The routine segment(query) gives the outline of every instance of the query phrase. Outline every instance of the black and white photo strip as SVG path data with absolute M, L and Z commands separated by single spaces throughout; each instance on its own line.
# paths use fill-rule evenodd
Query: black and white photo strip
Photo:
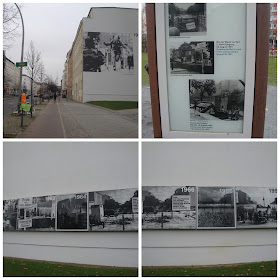
M 29 142 L 4 142 L 3 227 L 3 240 L 4 262 L 7 263 L 9 257 L 14 261 L 12 275 L 19 273 L 16 268 L 18 262 L 22 271 L 26 266 L 29 270 L 24 272 L 24 276 L 81 276 L 92 276 L 94 266 L 94 276 L 101 276 L 138 277 L 138 233 L 140 220 L 138 206 L 138 143 L 126 141 L 104 142 Z M 22 164 L 21 159 L 26 159 L 27 150 L 30 167 Z M 51 262 L 60 271 L 55 271 L 49 266 Z M 5 270 L 9 272 L 9 268 L 5 266 Z M 63 269 L 66 264 L 70 267 Z

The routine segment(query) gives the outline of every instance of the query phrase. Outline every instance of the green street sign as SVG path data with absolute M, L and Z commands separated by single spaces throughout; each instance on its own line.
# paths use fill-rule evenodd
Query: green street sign
M 27 62 L 16 62 L 16 67 L 26 67 L 27 66 Z

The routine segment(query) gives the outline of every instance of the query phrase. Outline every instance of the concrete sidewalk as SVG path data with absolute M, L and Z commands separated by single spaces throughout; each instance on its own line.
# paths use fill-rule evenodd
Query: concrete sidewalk
M 64 99 L 61 99 L 59 106 L 65 132 L 67 138 L 138 138 L 138 122 L 126 116 L 105 108 L 100 107 L 93 105 L 80 103 Z
M 61 117 L 59 110 L 58 104 L 51 100 L 46 107 L 39 115 L 30 125 L 19 137 L 22 138 L 63 138 L 66 136 L 65 135 L 62 122 Z

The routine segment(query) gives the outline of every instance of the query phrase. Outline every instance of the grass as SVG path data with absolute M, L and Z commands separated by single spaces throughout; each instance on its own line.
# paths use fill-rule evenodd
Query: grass
M 98 106 L 103 107 L 114 110 L 132 109 L 134 109 L 138 108 L 138 102 L 128 101 L 91 101 L 87 103 L 89 103 Z
M 263 262 L 243 264 L 230 265 L 218 266 L 202 266 L 180 267 L 144 267 L 141 274 L 145 277 L 152 276 L 167 276 L 171 277 L 186 276 L 205 276 L 205 277 L 209 276 L 213 277 L 220 276 L 244 276 L 248 277 L 257 276 L 277 276 L 277 261 L 273 261 L 269 262 Z
M 277 83 L 277 57 L 269 57 L 268 74 L 268 84 L 271 85 L 275 85 L 276 87 Z
M 74 265 L 59 263 L 55 263 L 40 261 L 35 261 L 18 259 L 10 258 L 4 258 L 3 266 L 4 268 L 4 276 L 48 276 L 52 277 L 57 276 L 108 276 L 106 277 L 115 276 L 122 277 L 124 276 L 137 277 L 138 273 L 137 268 L 129 268 L 107 267 L 90 266 L 82 265 Z
M 149 80 L 149 76 L 144 67 L 145 67 L 146 64 L 148 60 L 148 54 L 146 53 L 142 53 L 142 85 L 147 86 L 150 84 Z

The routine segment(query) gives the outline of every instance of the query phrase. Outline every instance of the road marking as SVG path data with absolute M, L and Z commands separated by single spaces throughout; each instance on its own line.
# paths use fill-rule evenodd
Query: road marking
M 66 134 L 64 126 L 62 119 L 60 110 L 59 103 L 57 103 L 59 114 L 61 122 L 63 132 L 64 138 L 66 138 Z

